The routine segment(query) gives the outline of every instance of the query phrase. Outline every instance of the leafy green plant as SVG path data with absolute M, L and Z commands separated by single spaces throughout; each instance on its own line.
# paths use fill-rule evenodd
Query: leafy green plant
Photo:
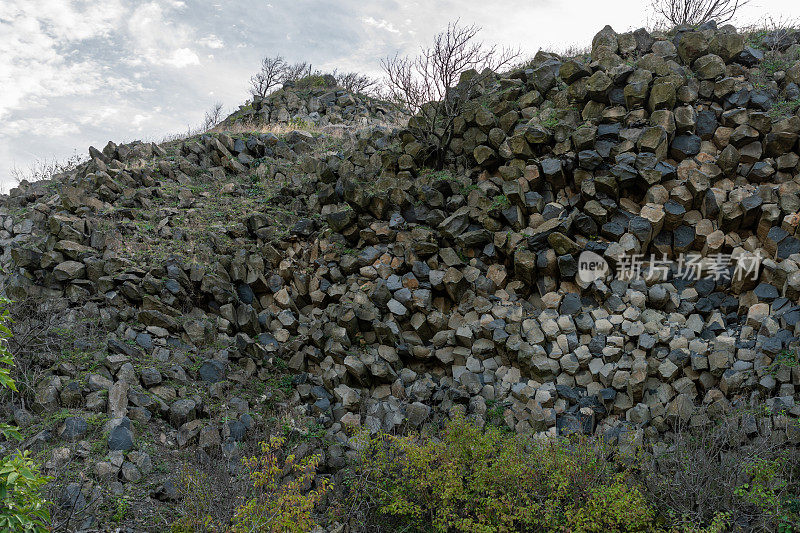
M 507 197 L 504 195 L 496 195 L 493 199 L 491 206 L 492 209 L 500 209 L 500 210 L 508 208 L 511 204 Z
M 31 459 L 28 451 L 22 452 L 18 451 L 0 458 L 0 530 L 5 531 L 35 532 L 36 533 L 48 531 L 46 525 L 50 519 L 47 501 L 41 496 L 41 489 L 50 479 L 41 475 L 35 462 Z M 13 365 L 13 359 L 7 348 L 7 342 L 11 335 L 9 324 L 8 301 L 3 298 L 0 302 L 0 388 L 16 391 L 16 385 L 11 376 Z M 22 437 L 17 427 L 0 423 L 0 434 L 7 440 L 13 439 L 20 440 Z
M 120 497 L 116 499 L 114 513 L 111 518 L 116 524 L 123 521 L 128 514 L 130 510 L 130 502 L 127 497 Z
M 45 524 L 49 522 L 50 515 L 46 506 L 46 502 L 40 495 L 42 488 L 50 479 L 40 475 L 36 463 L 29 457 L 29 451 L 15 453 L 0 460 L 0 500 L 2 504 L 0 511 L 0 530 L 7 531 L 42 532 L 49 531 Z
M 495 400 L 487 400 L 486 404 L 487 404 L 486 418 L 488 423 L 496 425 L 504 430 L 509 430 L 503 423 L 503 414 L 507 406 L 502 402 Z
M 461 417 L 449 422 L 439 437 L 419 435 L 397 436 L 383 434 L 370 438 L 362 433 L 361 455 L 350 483 L 350 497 L 367 503 L 345 505 L 346 509 L 367 508 L 387 519 L 398 521 L 396 528 L 408 531 L 456 531 L 482 533 L 518 531 L 646 531 L 655 529 L 655 512 L 635 485 L 626 483 L 624 472 L 615 472 L 615 464 L 606 460 L 606 451 L 601 443 L 584 440 L 543 441 L 507 433 L 490 426 L 483 431 Z
M 783 350 L 778 353 L 772 363 L 766 368 L 766 372 L 772 376 L 776 375 L 781 367 L 793 368 L 800 367 L 800 356 L 798 356 L 797 352 L 793 350 Z
M 330 486 L 329 480 L 317 477 L 316 473 L 321 457 L 315 454 L 298 461 L 294 455 L 288 455 L 281 461 L 282 449 L 286 440 L 282 437 L 272 437 L 269 442 L 263 442 L 260 456 L 247 457 L 243 461 L 245 468 L 249 471 L 255 495 L 237 509 L 233 519 L 233 532 L 261 531 L 266 532 L 305 532 L 313 529 L 314 521 L 312 515 L 313 510 L 326 494 Z M 283 472 L 290 472 L 295 476 L 287 482 L 283 481 Z M 316 481 L 316 489 L 305 491 L 305 487 Z
M 787 68 L 791 65 L 786 59 L 778 57 L 774 57 L 772 58 L 765 58 L 761 63 L 761 67 L 764 72 L 771 76 L 776 72 Z
M 789 483 L 782 474 L 784 467 L 784 461 L 777 459 L 754 459 L 744 466 L 744 470 L 751 480 L 735 489 L 734 493 L 745 501 L 765 511 L 779 533 L 791 533 L 797 531 L 796 527 L 800 527 L 800 503 L 797 497 L 785 496 Z

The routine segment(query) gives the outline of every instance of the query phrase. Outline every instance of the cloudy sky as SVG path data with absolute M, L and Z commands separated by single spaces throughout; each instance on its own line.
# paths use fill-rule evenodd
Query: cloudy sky
M 605 23 L 621 32 L 651 23 L 648 0 L 449 0 L 434 1 L 365 0 L 163 0 L 139 1 L 113 0 L 0 0 L 0 185 L 5 189 L 14 184 L 10 176 L 12 167 L 26 168 L 36 160 L 64 159 L 75 154 L 85 154 L 89 144 L 101 148 L 109 140 L 125 142 L 137 139 L 157 140 L 199 124 L 205 111 L 219 100 L 228 112 L 248 98 L 248 80 L 263 55 L 281 54 L 290 61 L 307 60 L 320 69 L 356 70 L 378 75 L 380 58 L 396 53 L 412 52 L 453 19 L 481 25 L 485 40 L 519 47 L 529 56 L 541 47 L 562 49 L 571 44 L 586 44 Z M 768 14 L 785 19 L 800 17 L 800 3 L 796 0 L 753 0 L 740 14 L 739 23 L 753 23 Z

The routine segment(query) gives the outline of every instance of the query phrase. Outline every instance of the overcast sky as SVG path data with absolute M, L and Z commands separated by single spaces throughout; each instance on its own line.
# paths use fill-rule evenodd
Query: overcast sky
M 205 111 L 219 100 L 228 112 L 248 98 L 248 80 L 263 55 L 282 54 L 288 61 L 308 60 L 321 69 L 355 70 L 378 74 L 380 57 L 414 51 L 454 18 L 482 26 L 484 40 L 519 47 L 529 56 L 541 47 L 562 49 L 571 44 L 588 44 L 595 33 L 608 22 L 619 32 L 647 25 L 650 20 L 648 0 L 446 0 L 442 1 L 286 0 L 153 0 L 148 2 L 119 0 L 0 0 L 0 187 L 11 186 L 10 169 L 14 166 L 25 168 L 37 159 L 63 159 L 77 153 L 83 155 L 90 144 L 101 148 L 107 141 L 126 142 L 137 139 L 156 140 L 199 124 Z M 751 23 L 766 16 L 800 18 L 800 0 L 755 0 L 740 12 L 739 23 Z

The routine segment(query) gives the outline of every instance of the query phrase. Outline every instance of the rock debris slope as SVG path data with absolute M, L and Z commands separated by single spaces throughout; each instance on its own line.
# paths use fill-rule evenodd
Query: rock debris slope
M 94 483 L 144 481 L 154 497 L 164 497 L 166 474 L 153 469 L 151 455 L 198 448 L 236 455 L 235 442 L 250 440 L 267 403 L 291 410 L 298 427 L 320 427 L 329 440 L 323 451 L 325 469 L 341 468 L 349 451 L 347 425 L 390 431 L 434 425 L 461 411 L 482 424 L 491 419 L 519 432 L 603 434 L 613 441 L 656 441 L 679 421 L 699 427 L 732 407 L 766 403 L 774 439 L 798 443 L 800 375 L 796 352 L 800 318 L 799 161 L 800 43 L 748 39 L 731 27 L 708 25 L 667 34 L 617 33 L 607 26 L 594 38 L 590 57 L 566 58 L 540 51 L 527 66 L 490 78 L 456 121 L 452 158 L 445 170 L 426 169 L 425 151 L 406 130 L 375 125 L 387 115 L 351 94 L 286 87 L 276 99 L 243 108 L 225 122 L 345 123 L 361 117 L 341 136 L 315 132 L 207 134 L 161 145 L 137 143 L 90 149 L 91 160 L 70 174 L 16 188 L 2 201 L 2 254 L 6 294 L 14 299 L 39 298 L 69 328 L 89 324 L 103 332 L 100 346 L 69 346 L 86 357 L 46 357 L 30 410 L 14 413 L 33 432 L 26 445 L 47 449 L 70 439 L 85 443 L 77 461 Z M 579 276 L 578 256 L 591 250 L 610 264 L 608 277 L 586 283 Z M 616 274 L 633 256 L 649 263 L 651 255 L 667 266 L 632 280 Z M 699 258 L 705 269 L 700 276 L 680 275 L 681 257 Z M 87 420 L 102 424 L 104 439 L 98 451 L 86 440 L 93 430 Z M 49 414 L 66 410 L 69 417 L 53 422 Z M 756 259 L 755 277 L 743 275 Z

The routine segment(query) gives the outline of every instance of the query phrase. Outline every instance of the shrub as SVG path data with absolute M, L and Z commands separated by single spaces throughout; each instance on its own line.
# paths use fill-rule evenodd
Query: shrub
M 4 531 L 27 532 L 44 532 L 50 530 L 45 525 L 49 520 L 49 513 L 44 500 L 40 495 L 42 487 L 49 480 L 39 474 L 38 467 L 29 457 L 29 452 L 17 453 L 0 459 L 0 501 L 3 505 L 0 509 L 0 530 Z
M 746 518 L 751 528 L 772 531 L 791 526 L 800 531 L 800 508 L 796 507 L 798 500 L 798 487 L 796 479 L 800 463 L 794 449 L 783 449 L 768 429 L 761 424 L 763 412 L 753 409 L 731 412 L 715 423 L 710 423 L 698 428 L 677 427 L 652 454 L 640 451 L 631 474 L 640 480 L 645 496 L 658 510 L 661 516 L 677 527 L 689 530 L 705 526 L 711 531 L 719 531 L 737 518 Z M 752 435 L 755 427 L 759 435 Z
M 485 431 L 458 417 L 446 426 L 440 438 L 412 435 L 399 437 L 382 434 L 370 439 L 364 436 L 360 458 L 349 481 L 349 496 L 339 511 L 340 515 L 364 514 L 367 523 L 394 521 L 411 530 L 458 531 L 481 533 L 536 530 L 553 531 L 642 531 L 653 529 L 655 512 L 636 487 L 625 483 L 625 472 L 615 472 L 616 466 L 606 458 L 607 448 L 597 441 L 584 440 L 543 441 L 507 433 L 489 426 Z
M 621 475 L 611 484 L 604 484 L 590 490 L 590 496 L 583 506 L 577 508 L 574 515 L 570 520 L 569 530 L 589 532 L 620 531 L 644 531 L 652 528 L 653 521 L 655 514 L 653 510 L 647 503 L 639 490 L 627 484 Z
M 36 464 L 31 460 L 27 451 L 23 453 L 18 451 L 0 458 L 0 531 L 37 532 L 49 531 L 45 525 L 50 518 L 45 499 L 41 496 L 41 488 L 49 479 L 40 475 Z M 8 324 L 8 300 L 0 300 L 0 389 L 9 389 L 16 392 L 16 385 L 11 376 L 13 360 L 7 348 L 7 342 L 11 334 Z M 5 439 L 22 439 L 16 427 L 0 423 L 0 435 Z
M 330 484 L 326 478 L 317 478 L 316 471 L 321 459 L 319 455 L 313 455 L 298 461 L 294 455 L 289 455 L 281 462 L 280 457 L 285 440 L 283 437 L 272 437 L 269 442 L 263 442 L 260 456 L 243 459 L 244 467 L 248 469 L 255 495 L 237 509 L 233 519 L 233 532 L 305 532 L 311 530 L 314 523 L 312 513 L 328 491 Z M 283 475 L 287 470 L 296 476 L 287 482 L 283 482 Z M 315 482 L 316 489 L 305 490 Z
M 24 181 L 31 182 L 54 179 L 57 175 L 70 172 L 74 170 L 86 160 L 86 156 L 75 154 L 63 160 L 59 160 L 55 158 L 47 159 L 38 159 L 28 164 L 27 168 L 23 168 L 14 166 L 10 169 L 10 175 L 16 183 L 20 184 Z
M 215 484 L 208 474 L 184 464 L 178 476 L 177 490 L 181 498 L 181 517 L 171 525 L 171 533 L 189 533 L 224 530 L 227 523 L 219 516 L 219 513 L 214 513 L 215 508 Z
M 331 74 L 324 74 L 318 71 L 316 71 L 294 81 L 295 87 L 299 89 L 318 88 L 324 88 L 336 86 L 336 80 Z
M 743 411 L 692 432 L 678 427 L 665 447 L 660 443 L 651 454 L 641 447 L 630 454 L 595 438 L 575 437 L 543 440 L 508 433 L 488 425 L 483 431 L 460 417 L 449 422 L 440 435 L 359 435 L 360 456 L 343 483 L 345 494 L 332 516 L 375 530 L 494 532 L 527 531 L 579 532 L 626 531 L 717 533 L 745 523 L 752 531 L 800 532 L 800 500 L 797 487 L 798 461 L 793 449 L 783 449 L 768 435 L 754 441 L 745 438 L 745 422 L 752 437 L 753 411 Z

